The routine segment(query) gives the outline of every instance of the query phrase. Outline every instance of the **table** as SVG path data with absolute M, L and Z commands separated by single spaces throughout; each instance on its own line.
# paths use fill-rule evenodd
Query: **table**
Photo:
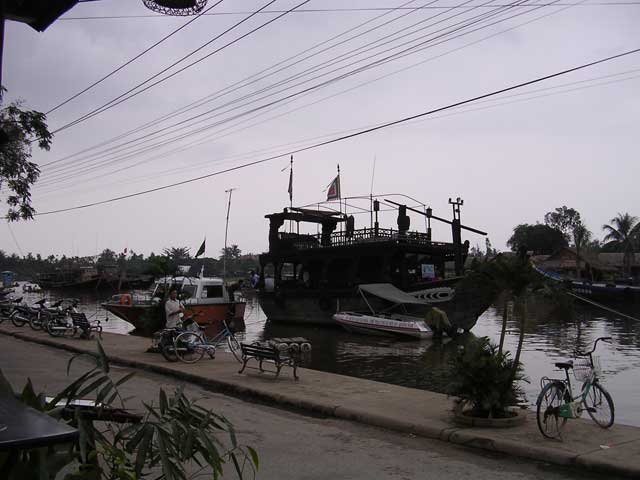
M 13 450 L 22 450 L 75 441 L 79 435 L 77 430 L 65 424 L 60 422 L 46 414 L 29 407 L 22 403 L 11 395 L 0 396 L 0 451 Z

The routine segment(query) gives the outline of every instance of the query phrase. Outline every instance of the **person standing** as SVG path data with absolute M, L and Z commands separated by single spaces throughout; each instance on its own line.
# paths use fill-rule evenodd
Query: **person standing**
M 185 310 L 184 305 L 178 300 L 177 295 L 177 289 L 173 287 L 170 291 L 169 298 L 165 303 L 166 324 L 166 328 L 177 328 L 181 326 L 181 320 Z

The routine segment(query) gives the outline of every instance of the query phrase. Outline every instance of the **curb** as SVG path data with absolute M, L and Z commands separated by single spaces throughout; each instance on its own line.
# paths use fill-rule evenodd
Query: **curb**
M 226 381 L 203 377 L 198 375 L 169 368 L 128 359 L 115 355 L 108 355 L 109 360 L 116 364 L 130 367 L 158 374 L 170 376 L 185 381 L 210 388 L 218 392 L 234 395 L 307 412 L 356 422 L 368 425 L 459 445 L 557 465 L 574 467 L 636 478 L 640 478 L 640 469 L 590 456 L 594 453 L 575 454 L 556 449 L 522 444 L 516 441 L 490 437 L 482 434 L 482 430 L 457 427 L 442 428 L 429 423 L 413 424 L 394 417 L 365 412 L 353 408 L 319 402 L 284 394 L 276 394 Z M 58 343 L 53 340 L 7 331 L 0 329 L 0 334 L 14 337 L 21 340 L 73 352 L 97 356 L 92 349 Z

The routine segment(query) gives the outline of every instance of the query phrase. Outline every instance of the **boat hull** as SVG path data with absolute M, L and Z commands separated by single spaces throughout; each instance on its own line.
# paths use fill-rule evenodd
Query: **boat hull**
M 186 311 L 186 315 L 192 315 L 197 314 L 196 319 L 198 324 L 205 327 L 205 332 L 208 336 L 212 336 L 218 333 L 222 328 L 222 322 L 226 320 L 231 303 L 226 302 L 224 303 L 193 305 L 188 305 Z M 150 304 L 132 305 L 110 303 L 106 303 L 101 306 L 111 313 L 134 326 L 138 330 L 144 332 L 148 330 L 146 319 L 157 307 Z M 235 302 L 235 314 L 233 320 L 233 327 L 237 330 L 244 330 L 244 315 L 246 303 L 242 302 Z
M 348 312 L 339 312 L 333 316 L 334 320 L 341 326 L 348 331 L 370 335 L 383 336 L 399 337 L 419 339 L 428 339 L 433 337 L 433 331 L 428 328 L 424 323 L 416 319 L 416 321 L 395 321 L 391 319 L 381 318 L 365 315 L 359 315 Z M 422 323 L 421 328 L 417 323 Z
M 259 296 L 260 305 L 269 320 L 276 322 L 316 325 L 336 325 L 333 315 L 340 311 L 382 311 L 390 306 L 389 302 L 373 297 L 367 299 L 369 304 L 365 303 L 361 295 L 352 291 L 336 291 L 316 292 L 312 291 L 268 292 L 260 291 Z M 413 305 L 407 306 L 407 314 L 422 318 L 433 305 L 445 311 L 452 326 L 467 331 L 473 328 L 478 318 L 491 304 L 492 297 L 479 296 L 468 289 L 458 290 L 449 295 L 442 295 L 440 286 L 438 290 L 439 300 L 428 305 Z M 422 289 L 418 296 L 422 298 L 429 298 L 428 289 Z

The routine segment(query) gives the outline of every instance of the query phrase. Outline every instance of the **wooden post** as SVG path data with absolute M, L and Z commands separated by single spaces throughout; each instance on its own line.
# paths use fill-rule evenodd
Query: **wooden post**
M 4 15 L 5 8 L 5 0 L 0 0 L 0 86 L 2 86 L 2 77 L 3 55 L 4 34 L 5 14 Z M 0 103 L 3 96 L 0 91 Z

